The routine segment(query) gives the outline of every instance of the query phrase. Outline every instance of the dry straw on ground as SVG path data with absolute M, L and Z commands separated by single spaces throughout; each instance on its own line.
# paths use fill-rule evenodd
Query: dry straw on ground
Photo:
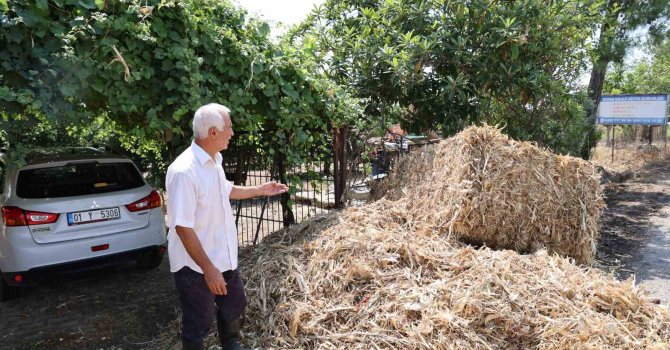
M 593 151 L 591 161 L 595 164 L 602 167 L 608 171 L 617 173 L 626 172 L 637 172 L 646 165 L 650 163 L 662 161 L 669 158 L 670 153 L 665 148 L 663 144 L 659 144 L 651 146 L 647 144 L 632 143 L 634 144 L 617 144 L 615 151 L 614 160 L 612 160 L 612 149 L 600 143 Z
M 392 196 L 367 205 L 320 217 L 286 231 L 276 233 L 259 245 L 243 254 L 241 269 L 247 280 L 248 309 L 245 330 L 249 345 L 266 349 L 666 349 L 670 347 L 670 317 L 667 310 L 649 302 L 643 293 L 630 282 L 619 282 L 601 272 L 577 266 L 569 259 L 549 254 L 543 249 L 531 255 L 468 246 L 448 233 L 450 216 L 441 225 L 429 210 L 439 212 L 447 199 L 445 189 L 435 189 L 436 196 L 432 206 L 417 206 L 415 210 L 408 210 L 407 194 Z M 568 182 L 553 184 L 561 194 L 563 184 L 575 184 Z M 421 220 L 426 218 L 430 224 L 438 223 L 435 230 Z M 492 153 L 487 162 L 498 161 Z M 493 167 L 484 166 L 492 173 L 496 171 Z M 594 201 L 586 205 L 601 205 Z

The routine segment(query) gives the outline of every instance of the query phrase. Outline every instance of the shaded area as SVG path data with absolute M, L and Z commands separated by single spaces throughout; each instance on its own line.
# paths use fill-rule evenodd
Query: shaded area
M 178 306 L 173 280 L 169 270 L 168 262 L 166 257 L 160 267 L 152 270 L 141 270 L 130 264 L 124 264 L 91 271 L 52 276 L 42 281 L 40 285 L 24 289 L 21 298 L 0 304 L 0 349 L 69 349 L 118 348 L 129 349 L 166 348 L 154 343 L 161 333 L 172 331 L 177 314 Z

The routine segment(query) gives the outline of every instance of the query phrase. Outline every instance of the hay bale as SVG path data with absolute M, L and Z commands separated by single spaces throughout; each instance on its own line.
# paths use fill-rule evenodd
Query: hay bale
M 604 206 L 598 172 L 592 164 L 577 158 L 554 154 L 531 143 L 514 141 L 494 127 L 484 126 L 470 128 L 416 155 L 403 159 L 384 186 L 387 198 L 403 201 L 413 221 L 419 226 L 423 226 L 453 235 L 464 241 L 497 249 L 510 249 L 526 253 L 543 249 L 573 258 L 580 263 L 589 263 L 594 256 L 599 232 L 599 219 Z
M 403 204 L 394 201 L 382 200 L 363 207 L 347 209 L 323 231 L 306 232 L 304 227 L 293 240 L 291 229 L 267 246 L 264 242 L 241 259 L 241 270 L 247 281 L 248 310 L 245 334 L 250 345 L 266 349 L 603 349 L 667 349 L 670 344 L 670 317 L 667 310 L 651 303 L 631 281 L 621 283 L 597 270 L 588 270 L 573 264 L 571 260 L 541 251 L 533 255 L 521 255 L 512 251 L 495 251 L 488 248 L 474 249 L 437 231 L 414 227 Z

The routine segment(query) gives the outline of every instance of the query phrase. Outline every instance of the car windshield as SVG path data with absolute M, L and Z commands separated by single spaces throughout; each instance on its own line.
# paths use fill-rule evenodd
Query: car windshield
M 70 164 L 62 166 L 28 169 L 19 171 L 17 186 L 17 196 L 23 198 L 47 198 L 76 196 L 94 194 L 130 189 L 143 186 L 145 183 L 141 175 L 131 162 L 106 163 L 93 162 Z

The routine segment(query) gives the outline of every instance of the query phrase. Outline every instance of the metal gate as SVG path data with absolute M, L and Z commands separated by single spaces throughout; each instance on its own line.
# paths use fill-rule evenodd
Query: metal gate
M 237 133 L 227 150 L 223 152 L 226 177 L 236 185 L 250 186 L 259 185 L 269 181 L 277 181 L 294 187 L 297 191 L 273 197 L 263 197 L 244 200 L 235 200 L 231 201 L 238 231 L 238 239 L 240 246 L 257 244 L 262 238 L 275 231 L 303 221 L 312 216 L 329 211 L 341 206 L 346 174 L 344 163 L 345 157 L 346 132 L 339 129 L 334 131 L 330 143 L 314 151 L 321 152 L 321 161 L 288 166 L 282 153 L 275 151 L 280 147 L 268 148 L 265 141 L 269 134 L 255 134 L 251 138 L 249 134 Z

